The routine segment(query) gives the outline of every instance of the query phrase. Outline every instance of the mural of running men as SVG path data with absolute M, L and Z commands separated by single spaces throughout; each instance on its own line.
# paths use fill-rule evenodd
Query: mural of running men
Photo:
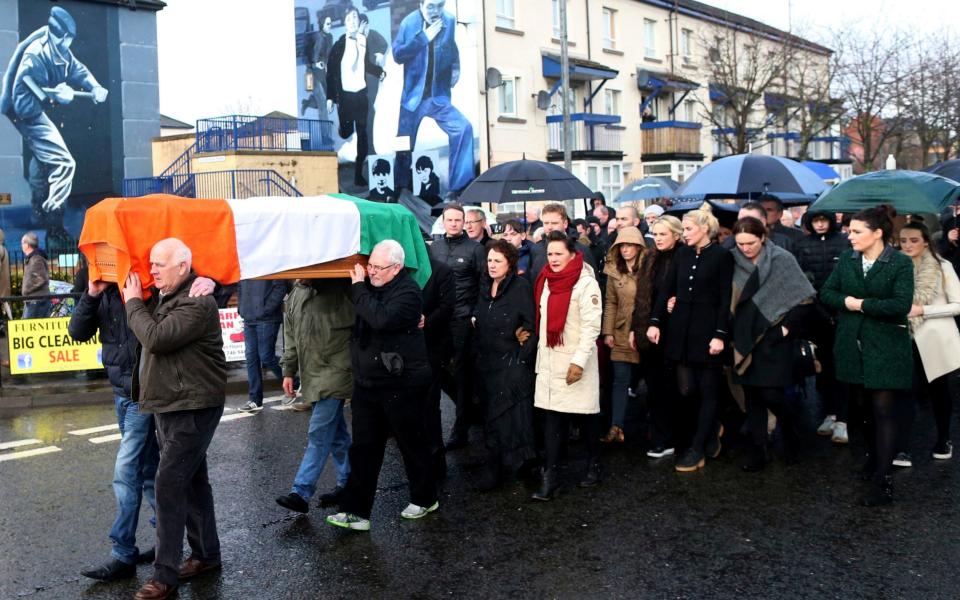
M 44 112 L 46 106 L 70 104 L 76 97 L 89 97 L 96 105 L 106 101 L 108 90 L 101 86 L 85 65 L 75 58 L 70 48 L 77 35 L 77 25 L 70 13 L 57 5 L 51 8 L 48 24 L 36 30 L 18 45 L 5 72 L 0 97 L 0 108 L 20 133 L 32 153 L 28 180 L 32 193 L 33 216 L 35 224 L 50 228 L 62 226 L 62 212 L 72 190 L 76 164 L 58 128 Z
M 404 81 L 398 126 L 398 136 L 408 136 L 410 141 L 409 152 L 398 152 L 394 171 L 397 187 L 412 189 L 410 163 L 421 121 L 426 117 L 431 117 L 449 138 L 449 190 L 460 192 L 474 177 L 474 140 L 472 127 L 468 119 L 451 103 L 451 89 L 457 84 L 460 74 L 459 52 L 455 40 L 456 19 L 444 10 L 446 0 L 420 0 L 419 10 L 408 15 L 401 22 L 392 45 L 394 61 L 404 66 Z

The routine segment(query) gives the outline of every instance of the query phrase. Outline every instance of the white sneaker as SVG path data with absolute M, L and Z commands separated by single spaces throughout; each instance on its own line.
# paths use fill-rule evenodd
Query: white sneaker
M 252 401 L 248 400 L 245 404 L 238 408 L 239 412 L 250 413 L 257 413 L 262 411 L 263 407 L 256 404 Z
M 941 445 L 938 443 L 934 448 L 932 454 L 932 458 L 939 460 L 948 460 L 952 458 L 953 450 L 952 442 L 948 441 Z
M 326 522 L 331 525 L 343 528 L 359 531 L 370 531 L 370 521 L 350 513 L 341 512 L 326 517 Z
M 910 454 L 905 452 L 900 452 L 895 457 L 892 462 L 893 465 L 898 467 L 907 468 L 912 467 L 912 459 Z
M 832 436 L 833 434 L 834 425 L 837 424 L 836 417 L 832 415 L 828 415 L 823 421 L 817 430 L 817 435 L 828 436 Z
M 849 441 L 846 423 L 838 421 L 833 425 L 833 432 L 831 437 L 831 441 L 836 444 L 847 444 Z
M 400 517 L 407 519 L 419 519 L 438 509 L 439 505 L 438 501 L 427 507 L 423 507 L 410 503 L 401 513 Z
M 281 399 L 281 405 L 285 406 L 289 406 L 295 402 L 299 396 L 298 394 L 291 397 L 283 395 Z

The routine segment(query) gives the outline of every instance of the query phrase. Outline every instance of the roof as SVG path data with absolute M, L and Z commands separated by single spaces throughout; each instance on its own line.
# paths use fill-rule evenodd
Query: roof
M 161 129 L 194 129 L 193 125 L 187 123 L 162 114 L 160 114 L 160 125 Z
M 271 118 L 291 120 L 297 120 L 297 117 L 284 113 L 280 111 L 273 111 L 262 116 L 259 118 Z
M 84 2 L 100 4 L 107 4 L 116 6 L 119 8 L 125 8 L 133 10 L 141 9 L 145 10 L 158 11 L 166 7 L 166 2 L 161 0 L 78 0 Z
M 810 50 L 823 54 L 833 54 L 831 49 L 803 38 L 742 15 L 695 0 L 639 0 L 639 1 L 672 11 L 675 5 L 680 13 L 710 21 L 718 21 L 723 24 L 739 29 L 748 30 L 781 40 L 788 40 Z
M 616 77 L 619 71 L 601 63 L 583 58 L 568 56 L 571 80 L 580 81 L 596 79 L 608 79 Z M 541 51 L 543 75 L 549 78 L 559 78 L 561 74 L 561 56 L 547 51 Z

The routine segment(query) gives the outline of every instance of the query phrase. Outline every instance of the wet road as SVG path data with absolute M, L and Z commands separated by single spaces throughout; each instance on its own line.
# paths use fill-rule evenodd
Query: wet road
M 225 569 L 180 587 L 180 599 L 203 599 L 583 597 L 647 598 L 960 598 L 960 466 L 960 459 L 935 464 L 928 456 L 933 427 L 929 410 L 920 410 L 914 444 L 915 467 L 896 473 L 896 504 L 876 510 L 856 507 L 858 484 L 852 474 L 860 462 L 858 436 L 848 449 L 818 439 L 801 464 L 789 467 L 777 462 L 760 475 L 741 473 L 735 447 L 701 472 L 686 476 L 673 472 L 671 459 L 647 460 L 638 444 L 605 453 L 606 479 L 600 487 L 586 491 L 575 487 L 584 466 L 581 447 L 574 446 L 564 476 L 569 485 L 557 501 L 537 505 L 528 500 L 531 489 L 514 480 L 496 492 L 480 495 L 470 489 L 477 456 L 469 450 L 453 453 L 438 512 L 415 523 L 398 518 L 408 499 L 398 451 L 390 444 L 369 534 L 338 530 L 322 522 L 328 511 L 315 508 L 306 516 L 295 516 L 274 504 L 274 496 L 287 492 L 303 451 L 309 414 L 267 409 L 257 416 L 237 418 L 228 410 L 210 448 L 210 462 Z M 116 445 L 109 406 L 36 410 L 0 420 L 0 598 L 130 598 L 152 571 L 141 565 L 136 579 L 102 585 L 78 576 L 79 569 L 107 558 L 114 503 L 110 482 Z M 138 538 L 153 545 L 145 509 Z M 10 459 L 14 453 L 51 447 L 57 450 Z M 332 487 L 333 471 L 328 466 L 319 489 Z M 238 406 L 244 398 L 233 396 L 227 406 Z

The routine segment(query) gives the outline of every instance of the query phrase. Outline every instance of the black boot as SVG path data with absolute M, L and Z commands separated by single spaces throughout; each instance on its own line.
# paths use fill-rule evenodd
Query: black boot
M 873 507 L 880 506 L 892 503 L 893 499 L 893 488 L 892 477 L 885 476 L 880 479 L 875 481 L 870 484 L 870 488 L 866 495 L 861 500 L 861 505 L 867 507 Z
M 858 474 L 859 478 L 863 481 L 871 481 L 874 477 L 877 465 L 875 460 L 872 455 L 868 453 L 864 464 L 861 468 Z
M 579 487 L 584 488 L 595 487 L 601 482 L 602 470 L 602 465 L 597 461 L 591 461 L 588 467 L 585 477 L 579 482 Z
M 490 461 L 484 465 L 480 476 L 474 485 L 477 492 L 489 492 L 498 488 L 500 484 L 501 476 L 499 464 L 497 461 Z
M 113 581 L 135 577 L 136 575 L 136 565 L 122 562 L 116 559 L 112 559 L 99 566 L 85 569 L 80 572 L 82 576 L 101 581 Z
M 559 492 L 559 480 L 556 468 L 548 468 L 543 471 L 539 490 L 531 496 L 534 500 L 547 501 L 551 500 Z
M 752 445 L 748 451 L 746 460 L 741 466 L 742 470 L 746 472 L 753 473 L 762 471 L 766 465 L 767 459 L 765 446 Z

